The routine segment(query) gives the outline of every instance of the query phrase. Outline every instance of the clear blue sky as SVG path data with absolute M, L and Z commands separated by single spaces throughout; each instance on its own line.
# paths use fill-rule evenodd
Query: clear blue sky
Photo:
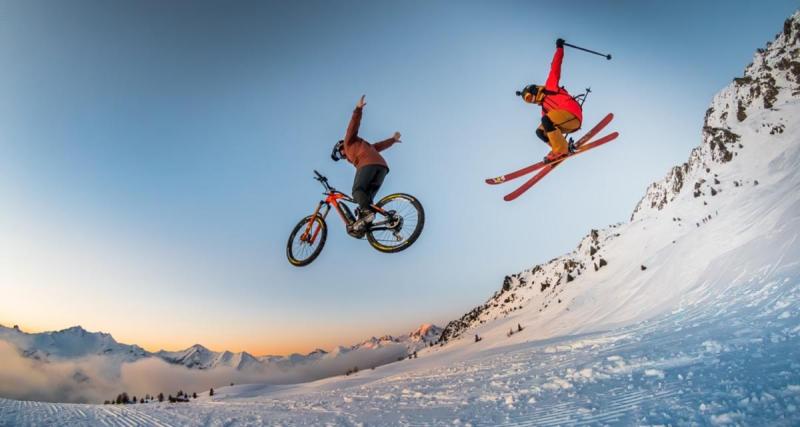
M 742 72 L 755 50 L 781 30 L 783 21 L 797 8 L 797 1 L 640 2 L 636 1 L 552 2 L 204 2 L 4 1 L 0 6 L 0 322 L 40 330 L 78 325 L 109 332 L 122 341 L 173 349 L 197 342 L 219 349 L 280 353 L 345 344 L 373 335 L 404 332 L 423 322 L 444 323 L 483 301 L 501 285 L 503 277 L 569 251 L 591 229 L 626 220 L 648 184 L 688 157 L 689 149 L 699 144 L 703 115 L 713 95 Z M 389 256 L 346 236 L 337 218 L 331 217 L 328 243 L 320 258 L 307 268 L 292 268 L 285 259 L 285 244 L 292 226 L 313 209 L 322 189 L 311 178 L 313 168 L 322 171 L 340 189 L 350 189 L 354 168 L 328 159 L 332 144 L 343 136 L 353 105 L 362 93 L 368 97 L 360 136 L 374 141 L 402 131 L 404 143 L 384 152 L 391 168 L 381 195 L 400 190 L 417 195 L 429 215 L 423 237 L 406 252 Z M 572 50 L 566 52 L 562 83 L 576 94 L 589 85 L 594 89 L 585 107 L 586 126 L 612 111 L 618 117 L 609 128 L 623 135 L 614 143 L 565 165 L 515 203 L 501 201 L 509 187 L 488 187 L 482 179 L 537 161 L 547 151 L 533 134 L 540 112 L 513 95 L 526 84 L 544 81 L 557 37 L 614 55 L 612 62 Z

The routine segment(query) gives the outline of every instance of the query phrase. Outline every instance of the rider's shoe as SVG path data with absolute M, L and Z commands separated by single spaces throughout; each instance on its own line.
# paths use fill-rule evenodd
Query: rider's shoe
M 354 222 L 352 227 L 354 231 L 363 231 L 373 222 L 375 217 L 375 213 L 371 210 L 367 210 L 359 212 L 359 218 Z
M 570 138 L 568 142 L 568 150 L 570 154 L 575 153 L 577 150 L 574 139 Z

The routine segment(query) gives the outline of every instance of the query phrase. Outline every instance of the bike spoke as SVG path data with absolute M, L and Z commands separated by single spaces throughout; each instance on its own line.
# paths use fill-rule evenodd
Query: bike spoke
M 313 244 L 302 240 L 302 233 L 298 233 L 292 243 L 292 252 L 295 258 L 302 261 L 312 254 L 320 242 L 319 235 Z M 319 225 L 315 223 L 316 229 L 313 225 L 311 230 L 309 230 L 308 237 L 313 236 L 320 229 Z
M 420 213 L 410 200 L 405 198 L 396 198 L 389 201 L 381 207 L 386 212 L 394 212 L 393 217 L 402 219 L 402 226 L 398 229 L 389 228 L 394 222 L 391 215 L 383 215 L 386 219 L 373 224 L 381 229 L 371 231 L 371 238 L 376 242 L 387 247 L 399 247 L 407 244 L 409 240 L 416 230 L 421 219 Z

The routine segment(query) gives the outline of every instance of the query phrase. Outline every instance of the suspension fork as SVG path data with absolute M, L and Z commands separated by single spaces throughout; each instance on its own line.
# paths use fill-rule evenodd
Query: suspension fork
M 318 227 L 314 232 L 312 236 L 309 238 L 315 218 L 317 217 L 324 204 L 328 208 L 322 218 L 324 219 L 327 215 L 330 210 L 330 205 L 323 201 L 320 201 L 316 207 L 314 212 L 310 218 L 305 230 L 301 237 L 301 241 L 305 241 L 309 243 L 309 244 L 313 244 L 317 237 L 322 227 Z

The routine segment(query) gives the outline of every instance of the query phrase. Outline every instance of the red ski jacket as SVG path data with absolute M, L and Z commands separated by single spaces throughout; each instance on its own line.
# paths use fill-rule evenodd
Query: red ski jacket
M 563 48 L 557 48 L 552 61 L 550 72 L 545 85 L 544 97 L 541 102 L 543 116 L 550 111 L 560 109 L 571 113 L 582 122 L 582 109 L 579 103 L 568 93 L 566 89 L 559 87 L 559 83 L 561 75 L 561 69 L 564 53 Z

